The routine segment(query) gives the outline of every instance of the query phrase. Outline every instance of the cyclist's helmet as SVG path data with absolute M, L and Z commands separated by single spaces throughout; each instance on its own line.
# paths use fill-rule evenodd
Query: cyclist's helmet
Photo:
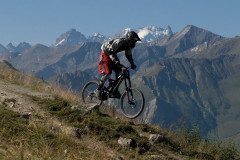
M 136 41 L 141 41 L 141 40 L 136 32 L 132 31 L 129 31 L 126 35 L 126 39 L 129 41 L 138 42 Z

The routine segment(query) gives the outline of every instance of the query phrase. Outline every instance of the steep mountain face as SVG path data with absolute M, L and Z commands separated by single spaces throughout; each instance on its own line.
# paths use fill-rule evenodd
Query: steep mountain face
M 14 57 L 10 57 L 9 56 L 8 61 L 13 64 L 14 67 L 22 71 L 30 73 L 35 73 L 51 64 L 55 63 L 63 56 L 67 53 L 72 52 L 73 52 L 78 49 L 81 45 L 71 46 L 60 46 L 56 48 L 52 47 L 48 47 L 44 45 L 38 44 L 37 44 L 32 47 L 21 54 L 18 55 Z
M 188 26 L 180 32 L 175 34 L 170 38 L 154 42 L 151 46 L 160 46 L 164 48 L 164 52 L 157 52 L 162 53 L 163 57 L 159 56 L 154 58 L 144 70 L 140 68 L 139 73 L 135 75 L 134 81 L 138 83 L 138 87 L 143 89 L 148 101 L 147 108 L 143 119 L 150 123 L 155 123 L 167 127 L 173 127 L 197 125 L 203 135 L 213 138 L 238 140 L 240 137 L 238 128 L 238 114 L 240 113 L 239 106 L 240 102 L 236 96 L 240 88 L 237 82 L 239 81 L 240 63 L 239 55 L 240 51 L 240 41 L 239 37 L 231 38 L 224 38 L 202 29 L 192 26 Z M 177 60 L 173 57 L 179 57 Z M 162 62 L 156 64 L 159 60 Z M 153 52 L 149 53 L 154 56 Z M 140 53 L 144 53 L 143 49 Z M 169 57 L 168 60 L 164 58 Z
M 139 69 L 143 69 L 147 68 L 151 66 L 155 63 L 159 61 L 159 60 L 164 58 L 166 54 L 166 47 L 164 46 L 153 45 L 145 44 L 138 44 L 133 51 L 133 54 L 134 60 L 137 65 Z M 123 56 L 124 54 L 121 55 L 124 57 L 123 59 L 122 57 L 122 61 L 126 60 L 125 56 Z M 122 54 L 118 54 L 120 55 Z
M 227 85 L 235 85 L 228 81 L 231 79 L 237 81 L 240 76 L 240 72 L 239 65 L 235 65 L 236 61 L 240 61 L 239 56 L 222 56 L 212 60 L 206 59 L 190 59 L 184 58 L 163 60 L 154 66 L 149 68 L 144 72 L 140 72 L 134 77 L 134 81 L 138 82 L 137 86 L 141 88 L 147 96 L 148 102 L 144 117 L 144 120 L 149 123 L 155 123 L 163 126 L 164 127 L 173 127 L 197 125 L 200 129 L 202 135 L 214 136 L 222 139 L 237 134 L 240 130 L 230 131 L 232 129 L 226 125 L 233 110 L 238 111 L 235 113 L 240 113 L 240 108 L 239 110 L 236 104 L 236 100 L 233 100 L 228 96 L 232 94 L 238 89 L 230 91 L 223 87 Z M 231 118 L 236 122 L 239 118 L 235 117 L 237 119 Z M 223 129 L 223 126 L 228 128 Z
M 55 77 L 57 78 L 53 78 L 52 81 L 58 85 L 71 90 L 80 92 L 85 84 L 90 80 L 93 80 L 94 78 L 94 76 L 90 74 L 85 71 L 75 71 L 77 72 L 69 73 L 65 73 L 59 74 Z
M 214 58 L 223 55 L 240 55 L 240 37 L 234 37 L 236 38 L 232 38 L 224 39 L 221 41 L 213 45 L 206 50 L 201 51 L 200 53 L 195 55 L 195 57 L 204 58 Z
M 170 38 L 169 38 L 154 42 L 154 43 L 159 45 L 162 46 L 166 46 L 167 54 L 168 56 L 172 56 L 181 53 L 181 54 L 189 50 L 190 50 L 190 52 L 200 51 L 200 48 L 198 51 L 195 47 L 201 47 L 199 48 L 205 47 L 204 49 L 209 46 L 213 45 L 214 43 L 219 41 L 223 39 L 224 38 L 211 32 L 197 27 L 196 26 L 188 25 L 181 31 L 175 34 Z
M 86 42 L 87 40 L 87 39 L 80 31 L 79 33 L 76 29 L 72 29 L 70 30 L 65 33 L 61 35 L 60 36 L 60 37 L 56 39 L 55 46 L 66 45 L 75 45 Z
M 52 77 L 50 76 L 54 76 L 61 73 L 70 72 L 74 72 L 80 69 L 83 70 L 85 70 L 95 68 L 97 67 L 97 63 L 100 51 L 101 44 L 97 42 L 89 42 L 82 44 L 78 49 L 73 52 L 66 54 L 59 59 L 56 63 L 51 63 L 53 64 L 49 65 L 36 73 L 37 76 L 42 77 L 45 79 L 48 79 Z
M 240 37 L 235 37 L 233 38 L 223 38 L 216 42 L 212 44 L 208 44 L 206 43 L 198 45 L 195 47 L 183 52 L 180 54 L 176 54 L 171 57 L 177 57 L 196 58 L 206 58 L 210 59 L 218 57 L 222 55 L 239 55 L 240 53 Z
M 187 26 L 181 31 L 172 35 L 173 36 L 164 36 L 161 38 L 149 43 L 144 43 L 137 45 L 137 46 L 134 50 L 133 56 L 139 66 L 143 68 L 148 67 L 152 65 L 160 60 L 164 58 L 175 57 L 175 58 L 180 57 L 178 58 L 184 57 L 189 58 L 194 57 L 198 57 L 203 54 L 208 52 L 211 48 L 215 46 L 219 43 L 222 47 L 223 46 L 222 41 L 223 42 L 227 40 L 226 39 L 220 36 L 206 30 L 194 26 L 188 25 L 190 26 Z M 237 48 L 234 45 L 233 48 Z M 219 45 L 218 46 L 215 48 L 219 48 Z M 145 65 L 148 64 L 150 65 Z

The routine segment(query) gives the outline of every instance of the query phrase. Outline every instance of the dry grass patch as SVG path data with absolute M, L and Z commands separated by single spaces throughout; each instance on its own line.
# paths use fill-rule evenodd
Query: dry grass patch
M 56 85 L 48 83 L 30 74 L 23 73 L 18 71 L 14 68 L 6 61 L 2 61 L 4 62 L 0 62 L 0 79 L 1 79 L 7 83 L 11 83 L 23 86 L 28 87 L 32 89 L 37 91 L 49 93 L 62 98 L 69 101 L 77 103 L 81 103 L 80 98 L 80 93 L 72 92 L 74 91 L 64 89 Z
M 100 159 L 98 158 L 106 159 L 110 159 L 105 153 L 101 153 L 101 150 L 97 150 L 93 149 L 80 141 L 77 141 L 67 135 L 63 133 L 57 133 L 49 130 L 49 128 L 43 124 L 39 123 L 29 123 L 29 121 L 23 118 L 18 114 L 14 112 L 8 110 L 0 106 L 0 118 L 1 116 L 0 125 L 0 143 L 1 141 L 0 149 L 0 159 Z

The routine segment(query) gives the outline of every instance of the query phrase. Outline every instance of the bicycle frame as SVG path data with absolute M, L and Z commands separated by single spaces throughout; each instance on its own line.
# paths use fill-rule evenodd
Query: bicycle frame
M 100 92 L 99 98 L 96 92 L 98 90 L 95 88 L 99 86 L 99 83 L 96 81 L 90 81 L 83 87 L 82 96 L 83 102 L 86 104 L 96 103 L 99 106 L 105 101 L 109 98 L 119 98 L 118 96 L 116 97 L 114 93 L 118 88 L 124 80 L 125 86 L 125 90 L 123 94 L 121 96 L 120 101 L 119 101 L 121 105 L 120 108 L 122 111 L 123 115 L 127 117 L 132 119 L 135 118 L 141 114 L 144 108 L 145 101 L 144 96 L 141 90 L 135 88 L 131 88 L 132 86 L 130 78 L 130 75 L 129 68 L 127 68 L 121 72 L 115 81 L 111 79 L 109 79 L 109 85 L 105 87 L 105 85 Z
M 107 87 L 108 93 L 108 95 L 111 95 L 120 85 L 124 80 L 125 84 L 125 89 L 127 92 L 127 96 L 129 101 L 129 94 L 130 92 L 132 98 L 133 96 L 131 90 L 130 91 L 131 85 L 130 74 L 128 69 L 124 70 L 126 71 L 123 71 L 115 81 L 115 83 L 114 87 L 110 86 Z

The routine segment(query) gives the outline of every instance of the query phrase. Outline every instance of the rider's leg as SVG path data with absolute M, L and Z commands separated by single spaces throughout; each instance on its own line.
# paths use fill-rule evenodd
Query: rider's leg
M 101 98 L 100 94 L 105 82 L 110 78 L 112 71 L 111 64 L 111 60 L 108 55 L 107 55 L 102 52 L 101 53 L 99 61 L 99 65 L 98 66 L 99 72 L 101 75 L 101 77 L 97 91 L 97 95 L 100 99 Z
M 111 74 L 103 74 L 100 80 L 99 85 L 96 91 L 96 94 L 99 99 L 103 98 L 100 96 L 101 90 L 103 88 L 104 84 L 107 80 L 107 78 L 108 80 Z
M 98 88 L 99 90 L 103 87 L 105 82 L 109 79 L 111 74 L 110 73 L 108 74 L 103 74 L 100 80 Z
M 115 66 L 112 67 L 112 69 L 115 73 L 116 80 L 115 78 L 116 81 L 119 75 L 120 75 L 121 71 L 122 70 L 120 66 L 115 65 Z M 121 97 L 121 93 L 119 92 L 119 88 L 118 86 L 115 90 L 115 92 L 113 94 L 115 98 L 120 98 Z

